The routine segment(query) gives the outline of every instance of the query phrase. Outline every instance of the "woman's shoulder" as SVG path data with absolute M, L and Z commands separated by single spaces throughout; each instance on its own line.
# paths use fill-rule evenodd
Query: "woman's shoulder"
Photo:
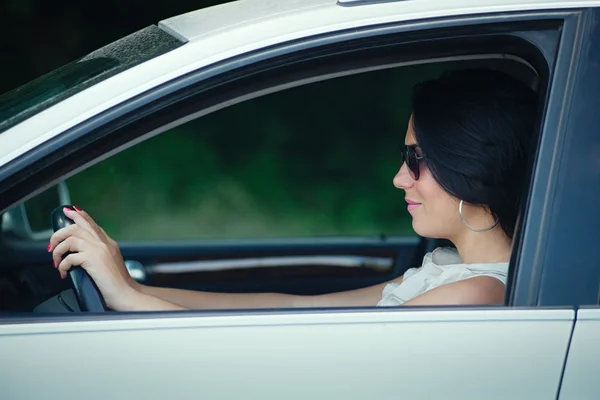
M 464 264 L 456 249 L 447 247 L 440 247 L 425 255 L 421 266 L 407 270 L 404 274 L 401 282 L 390 283 L 384 287 L 382 298 L 378 305 L 400 305 L 409 300 L 432 289 L 448 284 L 458 282 L 477 277 L 489 277 L 494 278 L 506 285 L 508 263 L 472 264 Z M 475 280 L 468 283 L 475 283 Z

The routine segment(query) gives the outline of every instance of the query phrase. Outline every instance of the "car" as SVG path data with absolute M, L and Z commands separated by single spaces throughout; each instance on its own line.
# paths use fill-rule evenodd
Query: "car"
M 137 398 L 384 399 L 396 398 L 525 399 L 600 399 L 596 368 L 600 361 L 600 270 L 595 244 L 600 235 L 600 134 L 600 115 L 594 106 L 600 92 L 600 0 L 381 1 L 357 0 L 241 0 L 191 12 L 159 22 L 94 52 L 0 98 L 0 210 L 2 214 L 0 286 L 0 394 L 5 399 Z M 148 284 L 210 291 L 318 294 L 370 286 L 399 276 L 442 242 L 409 234 L 406 226 L 389 222 L 390 233 L 355 232 L 345 226 L 343 209 L 338 228 L 303 236 L 316 200 L 308 193 L 302 200 L 307 205 L 297 229 L 278 212 L 287 189 L 269 186 L 264 207 L 274 217 L 263 231 L 244 231 L 243 206 L 252 202 L 231 180 L 197 190 L 216 199 L 203 218 L 212 223 L 198 228 L 192 213 L 176 215 L 163 210 L 173 201 L 185 202 L 194 185 L 209 181 L 217 162 L 205 150 L 203 133 L 228 155 L 226 166 L 259 153 L 283 169 L 288 159 L 277 152 L 290 147 L 304 169 L 288 172 L 325 193 L 345 176 L 328 163 L 330 152 L 354 165 L 388 171 L 385 160 L 393 152 L 395 103 L 388 102 L 419 80 L 443 70 L 477 65 L 507 71 L 532 85 L 540 96 L 535 156 L 529 169 L 529 187 L 515 236 L 504 306 L 369 307 L 121 312 L 87 311 L 67 280 L 59 280 L 46 250 L 52 210 L 77 198 L 98 206 L 92 214 L 108 229 L 121 227 L 116 237 L 132 277 Z M 138 171 L 155 171 L 154 182 L 169 170 L 170 193 L 140 186 Z M 256 122 L 261 109 L 282 117 L 285 134 L 265 136 L 272 126 Z M 234 222 L 222 209 L 224 200 L 244 202 Z M 338 101 L 323 104 L 324 93 L 339 93 Z M 302 137 L 307 130 L 317 130 L 318 142 Z M 126 191 L 137 201 L 132 205 L 118 196 Z M 261 179 L 281 172 L 265 167 Z M 340 137 L 355 147 L 339 150 Z M 376 190 L 361 182 L 356 192 Z M 261 158 L 244 159 L 261 169 Z M 396 202 L 382 198 L 382 209 Z M 194 234 L 180 234 L 185 224 Z M 235 129 L 249 132 L 231 138 Z M 237 230 L 229 235 L 228 227 L 236 222 Z

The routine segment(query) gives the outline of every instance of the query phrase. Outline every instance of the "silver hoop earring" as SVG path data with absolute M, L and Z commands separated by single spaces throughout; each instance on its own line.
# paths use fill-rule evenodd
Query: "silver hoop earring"
M 494 224 L 491 226 L 487 228 L 481 229 L 476 229 L 470 226 L 466 221 L 466 220 L 463 215 L 462 208 L 463 204 L 463 200 L 461 200 L 459 204 L 459 214 L 462 221 L 465 226 L 472 231 L 477 232 L 485 232 L 490 230 L 497 226 L 500 220 L 496 220 Z

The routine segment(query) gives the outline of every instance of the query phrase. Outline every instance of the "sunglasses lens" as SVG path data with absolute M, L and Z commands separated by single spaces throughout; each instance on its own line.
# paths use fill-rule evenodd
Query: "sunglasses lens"
M 419 161 L 416 153 L 413 147 L 409 146 L 405 146 L 405 159 L 409 172 L 411 176 L 414 180 L 418 180 L 420 174 L 419 165 Z
M 409 174 L 413 180 L 418 180 L 420 175 L 419 157 L 413 147 L 404 144 L 401 152 L 402 163 L 406 163 L 408 170 Z

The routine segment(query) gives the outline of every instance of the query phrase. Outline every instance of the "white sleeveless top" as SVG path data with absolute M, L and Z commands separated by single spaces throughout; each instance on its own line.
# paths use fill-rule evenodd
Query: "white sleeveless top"
M 478 276 L 489 276 L 499 279 L 502 283 L 506 284 L 508 269 L 508 263 L 495 263 L 463 264 L 456 248 L 440 247 L 425 255 L 422 266 L 417 268 L 412 268 L 406 271 L 400 284 L 396 283 L 387 284 L 383 290 L 382 298 L 376 306 L 398 306 L 415 297 L 430 290 L 442 285 Z

